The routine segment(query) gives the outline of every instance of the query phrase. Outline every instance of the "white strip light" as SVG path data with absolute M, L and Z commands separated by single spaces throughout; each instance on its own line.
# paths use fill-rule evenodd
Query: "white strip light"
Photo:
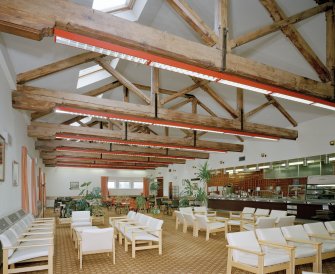
M 335 111 L 335 106 L 325 104 L 312 101 L 313 99 L 310 100 L 288 95 L 274 92 L 264 89 L 244 84 L 223 79 L 194 71 L 176 67 L 149 60 L 118 52 L 94 46 L 58 36 L 56 36 L 56 43 L 79 48 L 90 51 L 97 52 L 102 54 L 107 55 L 126 60 L 131 61 L 142 64 L 148 64 L 151 66 L 159 68 L 194 77 L 216 82 L 252 91 L 263 94 L 271 94 L 271 96 L 289 100 L 300 103 L 312 105 L 318 107 L 327 109 Z
M 230 81 L 226 80 L 222 79 L 224 80 L 217 81 L 220 83 L 236 87 L 249 90 L 260 93 L 265 94 L 269 94 L 272 92 L 267 90 L 266 90 L 255 87 L 254 87 L 247 85 Z
M 148 60 L 117 52 L 90 45 L 78 42 L 68 39 L 57 36 L 56 37 L 56 43 L 79 48 L 90 51 L 95 52 L 101 53 L 102 54 L 107 55 L 126 60 L 135 62 L 137 63 L 146 64 L 149 62 Z
M 311 105 L 315 106 L 331 110 L 335 111 L 335 107 L 327 105 L 320 103 L 314 103 Z
M 312 104 L 313 102 L 309 100 L 299 98 L 291 96 L 278 93 L 273 93 L 270 95 L 276 97 L 289 100 L 305 104 Z
M 264 166 L 259 166 L 259 169 L 267 169 L 271 167 L 268 165 L 262 165 Z
M 172 66 L 167 65 L 156 62 L 151 62 L 150 65 L 151 66 L 161 69 L 163 69 L 178 73 L 183 74 L 190 76 L 207 80 L 212 81 L 217 81 L 218 79 L 218 78 L 204 74 L 195 72 L 188 70 L 179 68 Z
M 289 163 L 289 166 L 301 165 L 305 163 L 302 161 L 296 161 L 298 162 L 293 162 Z

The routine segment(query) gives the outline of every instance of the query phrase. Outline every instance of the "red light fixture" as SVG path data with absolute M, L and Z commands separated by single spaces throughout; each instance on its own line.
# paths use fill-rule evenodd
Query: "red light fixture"
M 69 147 L 58 147 L 57 146 L 56 151 L 58 151 L 77 152 L 90 154 L 95 153 L 97 153 L 105 155 L 115 155 L 128 156 L 143 157 L 147 158 L 148 157 L 156 158 L 169 159 L 185 159 L 183 160 L 191 159 L 191 160 L 195 159 L 194 157 L 180 156 L 165 155 L 150 153 L 139 153 L 124 151 L 109 151 L 97 149 L 84 149 Z
M 222 153 L 226 153 L 226 151 L 224 150 L 211 148 L 199 147 L 188 146 L 180 145 L 173 145 L 157 143 L 152 142 L 136 141 L 129 140 L 113 139 L 100 137 L 90 136 L 75 135 L 71 134 L 56 133 L 55 137 L 58 139 L 72 140 L 83 141 L 89 142 L 89 141 L 101 143 L 113 143 L 125 145 L 130 145 L 147 147 L 164 148 L 178 149 L 185 150 L 196 151 L 213 152 Z
M 58 156 L 57 156 L 56 155 L 56 159 L 62 161 L 60 162 L 79 161 L 96 161 L 108 163 L 123 163 L 128 164 L 126 163 L 133 164 L 140 164 L 158 166 L 162 166 L 162 165 L 166 166 L 172 163 L 167 162 L 155 162 L 145 161 L 127 160 L 111 159 L 99 158 L 79 157 Z
M 132 49 L 78 34 L 69 32 L 61 29 L 54 28 L 55 42 L 58 43 L 108 55 L 127 60 L 160 68 L 195 77 L 217 82 L 245 89 L 264 94 L 270 94 L 274 96 L 286 99 L 335 111 L 335 103 L 321 99 L 274 86 L 257 82 L 252 80 L 222 72 L 214 71 L 192 65 L 169 59 L 165 57 L 158 56 L 142 51 Z
M 247 137 L 250 137 L 275 141 L 279 141 L 279 138 L 268 135 L 251 133 L 235 130 L 224 129 L 217 127 L 206 126 L 180 122 L 168 121 L 158 118 L 153 118 L 143 117 L 132 115 L 120 114 L 91 110 L 70 107 L 58 106 L 54 108 L 55 113 L 60 113 L 76 115 L 93 117 L 107 119 L 119 120 L 127 122 L 131 122 L 147 124 L 151 125 L 171 127 L 192 130 L 202 131 L 216 133 L 221 133 L 231 135 L 235 135 Z

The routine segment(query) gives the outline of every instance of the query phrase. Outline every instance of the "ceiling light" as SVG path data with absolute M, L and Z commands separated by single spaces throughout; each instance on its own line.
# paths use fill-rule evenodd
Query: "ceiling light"
M 251 171 L 256 170 L 256 166 L 252 166 L 254 167 L 249 167 L 248 170 L 253 170 Z
M 330 156 L 329 161 L 335 161 L 335 157 L 331 157 Z
M 180 156 L 168 155 L 164 155 L 152 153 L 140 153 L 124 151 L 110 151 L 95 149 L 84 149 L 69 147 L 58 147 L 57 146 L 56 151 L 63 151 L 78 152 L 92 154 L 97 153 L 105 155 L 115 155 L 126 156 L 147 157 L 157 158 L 176 159 L 186 159 L 184 160 L 191 159 L 195 159 L 194 157 Z M 76 140 L 79 141 L 81 140 Z
M 330 105 L 319 103 L 314 103 L 311 105 L 315 106 L 331 110 L 335 111 L 335 105 L 332 106 Z
M 295 162 L 291 162 L 290 161 L 289 166 L 302 165 L 304 164 L 304 161 L 297 161 Z
M 145 147 L 166 148 L 186 150 L 195 151 L 225 153 L 227 152 L 224 150 L 211 148 L 199 147 L 188 146 L 180 145 L 174 145 L 157 143 L 145 141 L 140 141 L 126 140 L 106 138 L 102 137 L 88 136 L 68 134 L 62 134 L 58 133 L 55 135 L 56 139 L 75 140 L 85 141 L 88 142 L 90 141 L 100 143 L 112 143 L 116 144 L 129 145 Z
M 268 165 L 263 165 L 258 167 L 260 168 L 258 169 L 267 169 L 271 167 Z
M 54 112 L 57 113 L 76 115 L 93 117 L 103 119 L 109 119 L 121 121 L 126 122 L 138 123 L 150 125 L 169 127 L 181 129 L 194 130 L 206 132 L 221 133 L 221 134 L 236 135 L 240 136 L 257 138 L 262 139 L 274 141 L 278 141 L 280 138 L 262 134 L 258 134 L 252 133 L 242 132 L 235 130 L 229 130 L 215 127 L 199 125 L 187 123 L 171 121 L 167 121 L 159 118 L 151 118 L 125 114 L 119 114 L 86 109 L 74 108 L 72 107 L 58 106 L 54 108 Z
M 110 163 L 135 163 L 139 164 L 156 165 L 165 165 L 172 164 L 169 162 L 159 161 L 153 162 L 147 161 L 129 160 L 116 159 L 100 158 L 79 157 L 62 156 L 58 155 L 60 156 L 56 156 L 56 159 L 62 161 L 77 161 L 75 160 L 84 161 L 98 161 Z
M 311 104 L 314 102 L 312 101 L 300 98 L 287 95 L 278 93 L 272 93 L 271 96 L 272 96 L 285 99 L 301 103 L 306 104 Z
M 66 167 L 89 168 L 97 168 L 120 169 L 131 169 L 136 170 L 155 169 L 155 168 L 151 166 L 145 167 L 147 166 L 118 166 L 99 164 L 89 164 L 75 163 L 67 164 L 57 163 L 56 166 L 61 167 Z
M 324 100 L 311 96 L 302 94 L 267 84 L 260 83 L 255 81 L 223 72 L 219 72 L 174 60 L 142 51 L 121 46 L 86 36 L 81 35 L 76 33 L 72 33 L 61 29 L 56 28 L 54 29 L 55 41 L 58 43 L 83 49 L 119 58 L 168 70 L 195 77 L 234 86 L 264 94 L 270 94 L 274 96 L 293 101 L 306 104 L 311 104 L 315 106 L 335 111 L 335 103 Z

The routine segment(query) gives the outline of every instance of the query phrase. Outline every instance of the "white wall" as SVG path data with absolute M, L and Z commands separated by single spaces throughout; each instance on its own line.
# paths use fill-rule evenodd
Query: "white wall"
M 223 154 L 217 153 L 211 153 L 208 162 L 210 169 L 217 169 L 238 166 L 283 160 L 324 154 L 335 153 L 335 146 L 330 146 L 329 142 L 335 138 L 335 113 L 330 111 L 329 115 L 302 123 L 298 125 L 297 129 L 299 133 L 299 137 L 296 141 L 286 140 L 282 140 L 275 142 L 271 141 L 253 140 L 245 138 L 244 145 L 244 152 L 240 153 L 234 153 L 232 152 Z M 168 182 L 173 182 L 173 185 L 178 186 L 180 191 L 182 190 L 182 179 L 188 179 L 195 178 L 199 165 L 207 160 L 188 160 L 185 165 L 171 165 L 167 168 L 160 168 L 155 171 L 155 176 L 164 176 L 164 195 L 168 195 Z M 239 163 L 239 156 L 245 156 L 246 160 Z M 261 153 L 265 153 L 268 157 L 262 158 Z M 225 164 L 220 164 L 221 160 Z
M 92 169 L 79 168 L 57 167 L 46 168 L 46 184 L 47 196 L 77 196 L 79 192 L 78 190 L 70 190 L 69 188 L 72 181 L 81 183 L 91 181 L 90 189 L 101 186 L 101 176 L 108 176 L 110 181 L 120 181 L 124 180 L 133 182 L 134 181 L 143 181 L 143 178 L 148 176 L 147 171 L 143 170 L 118 170 Z M 133 195 L 134 193 L 133 191 L 118 190 L 118 194 L 122 194 Z M 136 189 L 135 193 L 138 193 Z
M 1 69 L 0 70 L 0 134 L 4 135 L 5 131 L 10 134 L 11 144 L 6 144 L 5 155 L 5 181 L 0 183 L 0 217 L 1 217 L 21 208 L 21 150 L 22 146 L 26 146 L 28 150 L 28 154 L 32 157 L 37 157 L 38 155 L 34 148 L 34 139 L 27 137 L 27 127 L 29 120 L 27 116 L 22 112 L 12 108 L 11 92 L 8 84 Z M 19 176 L 19 186 L 16 187 L 12 186 L 12 165 L 13 161 L 17 161 L 19 164 L 20 175 Z M 40 160 L 37 165 L 37 169 L 42 166 Z M 36 175 L 38 175 L 37 171 Z

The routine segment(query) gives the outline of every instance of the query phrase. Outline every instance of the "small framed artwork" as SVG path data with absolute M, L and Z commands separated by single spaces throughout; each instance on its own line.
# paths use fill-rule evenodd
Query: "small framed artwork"
M 19 184 L 19 166 L 18 162 L 14 161 L 13 160 L 12 167 L 12 185 L 14 186 L 18 186 Z
M 4 181 L 5 179 L 5 140 L 0 134 L 0 181 Z
M 70 190 L 79 190 L 79 182 L 70 182 Z

